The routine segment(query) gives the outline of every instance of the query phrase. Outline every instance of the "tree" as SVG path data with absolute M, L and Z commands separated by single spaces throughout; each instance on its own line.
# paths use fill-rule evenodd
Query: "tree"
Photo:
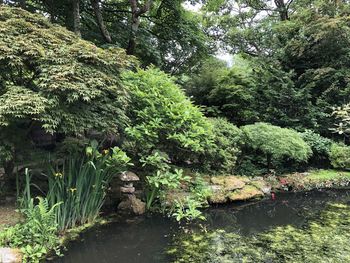
M 133 55 L 135 51 L 136 45 L 137 32 L 139 28 L 140 22 L 140 16 L 148 12 L 151 8 L 151 6 L 153 2 L 153 0 L 146 0 L 144 4 L 140 6 L 138 2 L 140 2 L 137 0 L 130 0 L 131 14 L 131 28 L 130 35 L 127 48 L 127 54 L 129 55 Z
M 105 24 L 102 14 L 100 4 L 101 6 L 100 0 L 91 0 L 91 2 L 94 12 L 96 19 L 98 25 L 102 35 L 104 39 L 107 43 L 112 43 L 112 40 L 109 32 Z
M 82 40 L 74 34 L 59 26 L 50 24 L 44 17 L 20 9 L 1 6 L 0 12 L 0 147 L 5 148 L 7 153 L 1 160 L 9 168 L 6 173 L 11 173 L 14 159 L 24 146 L 23 141 L 28 140 L 31 130 L 38 126 L 50 134 L 57 133 L 77 135 L 84 135 L 85 131 L 93 130 L 117 132 L 118 128 L 124 127 L 127 119 L 124 110 L 127 104 L 127 91 L 122 87 L 119 77 L 120 70 L 128 66 L 129 62 L 124 51 L 116 48 L 101 49 L 90 43 Z
M 312 152 L 310 146 L 306 144 L 306 143 L 296 131 L 290 129 L 282 128 L 265 123 L 257 123 L 255 124 L 245 126 L 241 128 L 246 139 L 245 140 L 247 146 L 262 153 L 266 156 L 266 163 L 268 171 L 272 168 L 272 164 L 273 160 L 290 159 L 299 162 L 307 161 L 310 156 Z
M 180 74 L 186 71 L 189 72 L 198 64 L 200 59 L 205 58 L 211 51 L 211 43 L 205 32 L 205 27 L 200 13 L 195 13 L 185 9 L 183 5 L 187 0 L 149 0 L 145 1 L 137 0 L 62 0 L 58 1 L 50 0 L 27 0 L 27 9 L 34 13 L 40 13 L 50 17 L 50 21 L 61 25 L 101 47 L 114 45 L 126 49 L 128 54 L 138 57 L 144 67 L 152 64 L 160 67 L 164 70 L 173 74 Z M 11 1 L 5 1 L 9 5 L 18 5 Z

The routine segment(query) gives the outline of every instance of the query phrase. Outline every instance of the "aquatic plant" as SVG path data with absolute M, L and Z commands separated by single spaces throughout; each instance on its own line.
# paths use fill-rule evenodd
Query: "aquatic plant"
M 307 224 L 299 228 L 290 225 L 282 226 L 269 230 L 258 235 L 246 237 L 233 232 L 230 233 L 223 230 L 197 233 L 190 235 L 185 234 L 175 240 L 174 246 L 167 251 L 173 258 L 173 262 L 200 262 L 204 263 L 225 262 L 291 262 L 295 263 L 312 262 L 337 262 L 341 263 L 350 261 L 350 232 L 348 231 L 350 226 L 350 209 L 349 205 L 335 203 L 329 205 L 316 216 L 310 218 Z
M 51 205 L 62 202 L 55 213 L 57 222 L 61 231 L 86 223 L 93 222 L 99 214 L 105 199 L 107 187 L 113 176 L 125 169 L 130 160 L 125 153 L 116 147 L 100 153 L 97 148 L 97 142 L 93 142 L 86 150 L 86 155 L 72 155 L 65 159 L 62 165 L 59 165 L 50 167 L 50 171 L 47 175 L 48 181 L 48 186 L 47 199 Z

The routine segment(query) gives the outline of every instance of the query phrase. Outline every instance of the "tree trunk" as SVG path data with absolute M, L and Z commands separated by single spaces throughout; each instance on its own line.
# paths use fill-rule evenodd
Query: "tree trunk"
M 267 165 L 267 169 L 268 173 L 270 173 L 271 167 L 271 160 L 272 158 L 270 154 L 267 154 L 266 157 Z
M 112 40 L 108 30 L 107 29 L 103 19 L 102 13 L 100 7 L 100 0 L 91 0 L 91 3 L 95 14 L 96 20 L 102 35 L 104 39 L 107 43 L 112 43 Z
M 153 2 L 153 0 L 148 0 L 143 6 L 139 8 L 137 4 L 137 0 L 129 0 L 129 1 L 131 8 L 132 13 L 131 22 L 131 30 L 130 34 L 129 41 L 126 53 L 129 55 L 133 55 L 135 52 L 137 36 L 137 32 L 139 28 L 140 22 L 140 16 L 145 13 L 149 11 Z
M 78 0 L 72 0 L 73 10 L 72 12 L 73 16 L 73 29 L 74 33 L 80 37 L 81 36 L 80 25 L 80 1 Z
M 132 21 L 131 30 L 129 38 L 129 44 L 128 42 L 127 52 L 125 52 L 129 55 L 133 55 L 135 52 L 137 36 L 137 32 L 139 27 L 140 21 L 138 16 L 136 16 L 133 12 L 132 17 Z
M 281 21 L 284 21 L 289 20 L 288 10 L 286 5 L 284 1 L 285 0 L 274 0 L 275 4 L 276 4 L 277 10 L 279 13 Z

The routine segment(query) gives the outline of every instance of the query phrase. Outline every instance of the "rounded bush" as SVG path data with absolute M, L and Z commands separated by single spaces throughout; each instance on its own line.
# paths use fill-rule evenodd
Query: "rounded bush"
M 137 72 L 124 72 L 123 77 L 123 81 L 130 94 L 130 105 L 127 112 L 130 122 L 129 126 L 126 130 L 128 150 L 132 152 L 134 156 L 142 157 L 147 156 L 156 150 L 166 153 L 173 162 L 187 161 L 191 156 L 203 153 L 212 140 L 212 126 L 204 116 L 199 108 L 193 105 L 180 88 L 166 73 L 154 68 L 150 68 L 146 70 L 139 69 Z
M 293 160 L 297 162 L 306 162 L 312 153 L 310 146 L 302 139 L 299 133 L 294 130 L 271 125 L 266 123 L 254 123 L 256 124 L 248 125 L 242 127 L 246 145 L 249 148 L 264 154 L 266 156 L 267 164 L 268 168 L 271 168 L 272 161 L 281 160 Z
M 343 169 L 349 169 L 350 167 L 350 147 L 343 144 L 332 144 L 330 151 L 330 158 L 331 164 L 334 168 Z

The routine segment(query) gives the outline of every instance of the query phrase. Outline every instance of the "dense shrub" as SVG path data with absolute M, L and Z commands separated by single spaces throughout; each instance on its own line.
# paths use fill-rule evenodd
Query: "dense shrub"
M 312 153 L 311 161 L 315 164 L 321 164 L 324 162 L 328 162 L 329 158 L 329 154 L 332 143 L 332 140 L 324 137 L 316 133 L 311 130 L 307 130 L 302 133 L 300 133 L 301 136 L 306 143 L 311 147 Z
M 307 161 L 312 152 L 311 149 L 296 131 L 289 129 L 271 125 L 266 123 L 258 123 L 251 125 L 247 125 L 242 128 L 247 148 L 254 150 L 256 154 L 265 154 L 267 167 L 269 169 L 277 162 L 286 161 L 303 162 Z
M 174 82 L 168 75 L 159 70 L 154 68 L 146 70 L 139 70 L 135 72 L 128 71 L 123 74 L 123 80 L 130 93 L 130 106 L 128 112 L 128 116 L 131 121 L 129 126 L 126 130 L 127 139 L 125 145 L 129 152 L 133 153 L 133 156 L 144 157 L 149 155 L 156 150 L 166 153 L 172 162 L 180 162 L 192 157 L 196 154 L 202 153 L 211 141 L 212 137 L 212 128 L 210 124 L 201 112 L 199 108 L 195 107 L 180 88 Z
M 330 156 L 331 164 L 334 168 L 345 169 L 346 169 L 350 168 L 350 147 L 343 144 L 332 144 L 330 152 Z
M 232 173 L 236 163 L 238 157 L 240 153 L 240 147 L 242 132 L 238 127 L 229 122 L 223 118 L 214 118 L 209 120 L 213 124 L 214 142 L 206 152 L 202 160 L 202 164 L 204 168 L 211 171 L 220 172 L 225 172 Z

